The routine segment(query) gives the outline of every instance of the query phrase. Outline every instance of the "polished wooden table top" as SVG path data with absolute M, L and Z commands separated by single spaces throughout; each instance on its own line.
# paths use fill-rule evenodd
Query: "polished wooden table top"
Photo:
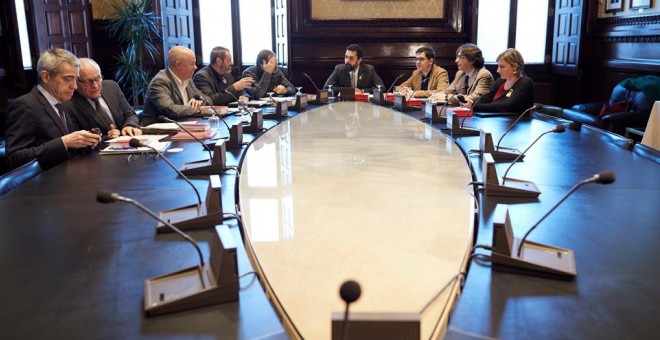
M 260 267 L 264 283 L 281 309 L 281 318 L 289 321 L 301 337 L 311 339 L 330 339 L 331 313 L 343 311 L 344 305 L 337 292 L 346 279 L 354 279 L 362 285 L 362 297 L 350 306 L 352 313 L 418 313 L 422 319 L 422 338 L 437 336 L 448 315 L 447 305 L 454 302 L 451 286 L 436 301 L 436 296 L 450 281 L 458 285 L 457 274 L 463 270 L 471 248 L 474 216 L 474 205 L 468 184 L 472 179 L 463 154 L 447 137 L 404 114 L 366 103 L 342 102 L 308 111 L 273 128 L 260 137 L 266 143 L 249 147 L 243 160 L 239 191 L 248 248 L 252 249 L 255 265 Z

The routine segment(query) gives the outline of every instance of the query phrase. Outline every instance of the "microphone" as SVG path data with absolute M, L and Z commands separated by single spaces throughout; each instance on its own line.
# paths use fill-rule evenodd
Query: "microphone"
M 499 150 L 500 148 L 499 146 L 501 142 L 504 137 L 518 122 L 525 114 L 533 110 L 539 110 L 543 108 L 544 107 L 540 104 L 535 104 L 535 105 L 527 109 L 510 125 L 504 133 L 499 139 L 495 147 L 495 150 Z
M 404 76 L 404 74 L 402 74 L 395 78 L 395 79 L 391 85 L 386 92 L 387 93 L 389 93 L 393 88 L 397 80 Z
M 594 182 L 600 184 L 612 184 L 615 180 L 615 173 L 610 170 L 606 170 L 594 175 L 590 178 L 583 180 L 579 182 L 570 189 L 568 193 L 563 196 L 547 213 L 542 216 L 540 220 L 533 225 L 525 234 L 523 238 L 520 241 L 517 251 L 517 256 L 520 257 L 523 245 L 525 241 L 531 232 L 551 213 L 562 203 L 575 191 L 580 187 L 585 184 Z
M 347 333 L 348 314 L 349 310 L 349 305 L 355 301 L 358 300 L 361 294 L 361 287 L 357 282 L 352 280 L 348 280 L 341 285 L 339 293 L 341 297 L 346 303 L 346 305 L 342 327 L 342 332 L 341 339 L 346 339 Z
M 203 147 L 209 154 L 209 159 L 212 159 L 212 152 L 210 148 L 187 129 L 182 125 L 178 122 L 176 121 L 161 115 L 162 116 L 158 116 L 159 120 L 162 122 L 166 122 L 173 123 L 183 130 L 184 131 L 203 146 Z
M 198 206 L 202 206 L 201 198 L 199 193 L 197 189 L 187 177 L 177 168 L 170 162 L 168 158 L 164 156 L 164 154 L 155 148 L 147 144 L 142 144 L 138 138 L 132 138 L 128 141 L 130 146 L 136 148 L 141 147 L 145 147 L 149 148 L 153 150 L 164 160 L 165 160 L 168 165 L 176 171 L 178 175 L 182 177 L 193 189 L 197 197 L 198 202 Z
M 317 91 L 317 93 L 320 91 L 318 87 L 314 82 L 310 76 L 304 72 L 302 72 L 302 73 L 313 85 Z
M 562 133 L 566 130 L 565 126 L 561 125 L 558 125 L 552 129 L 545 132 L 540 135 L 515 159 L 507 169 L 504 174 L 502 181 L 503 185 L 505 183 L 507 174 L 512 167 L 521 158 L 540 138 L 549 133 Z
M 469 113 L 466 113 L 466 114 L 463 118 L 460 124 L 460 128 L 462 129 L 464 125 L 466 118 L 474 112 L 474 108 L 479 101 L 487 94 L 491 92 L 492 91 L 488 90 L 473 102 L 473 104 L 471 105 Z
M 111 192 L 107 190 L 102 189 L 97 192 L 97 201 L 100 203 L 113 203 L 119 201 L 130 203 L 136 206 L 144 212 L 151 216 L 153 218 L 159 221 L 168 227 L 194 246 L 197 251 L 199 258 L 201 267 L 204 267 L 205 263 L 203 258 L 202 253 L 196 241 L 191 237 L 167 221 L 163 220 L 157 215 L 153 212 L 137 201 L 127 197 L 124 197 L 116 193 Z M 204 283 L 203 278 L 200 282 Z

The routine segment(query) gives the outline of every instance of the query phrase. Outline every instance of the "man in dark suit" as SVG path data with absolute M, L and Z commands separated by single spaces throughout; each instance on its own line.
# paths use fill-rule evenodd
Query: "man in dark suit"
M 80 63 L 74 55 L 65 50 L 57 48 L 42 52 L 37 64 L 37 71 L 39 78 L 38 84 L 28 93 L 14 100 L 9 107 L 6 122 L 7 136 L 7 163 L 10 168 L 15 168 L 36 158 L 40 166 L 44 169 L 48 169 L 73 156 L 77 150 L 96 146 L 100 141 L 100 136 L 83 130 L 76 131 L 78 127 L 61 103 L 70 99 L 77 87 L 76 81 L 79 75 Z
M 206 95 L 210 97 L 214 105 L 226 105 L 237 100 L 239 96 L 244 95 L 243 91 L 254 83 L 256 80 L 249 76 L 235 81 L 231 73 L 232 65 L 232 57 L 230 51 L 226 48 L 218 46 L 213 48 L 210 54 L 210 64 L 195 74 L 193 81 L 196 87 Z
M 194 52 L 186 47 L 178 46 L 173 46 L 168 53 L 168 68 L 158 72 L 149 85 L 145 99 L 142 123 L 144 126 L 155 123 L 159 121 L 158 117 L 163 116 L 176 120 L 188 116 L 199 113 L 204 101 L 211 103 L 210 99 L 197 89 L 191 80 L 196 68 L 196 58 Z M 200 96 L 201 100 L 195 99 L 196 96 Z
M 143 134 L 139 128 L 139 119 L 131 105 L 127 101 L 117 83 L 111 80 L 103 80 L 99 66 L 94 60 L 87 58 L 81 58 L 80 75 L 78 79 L 78 87 L 72 98 L 65 105 L 73 115 L 75 120 L 79 127 L 88 130 L 99 128 L 103 134 L 110 138 L 114 138 L 124 135 L 134 136 Z
M 363 53 L 362 49 L 359 45 L 354 44 L 347 46 L 344 59 L 345 63 L 336 65 L 334 71 L 326 81 L 325 86 L 354 87 L 356 93 L 370 93 L 374 87 L 379 85 L 384 86 L 383 82 L 376 72 L 372 65 L 362 63 Z

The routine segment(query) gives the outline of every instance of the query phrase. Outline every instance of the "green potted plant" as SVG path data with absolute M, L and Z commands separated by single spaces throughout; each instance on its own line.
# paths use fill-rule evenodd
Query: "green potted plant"
M 140 99 L 144 97 L 152 75 L 150 71 L 145 68 L 145 58 L 149 57 L 152 62 L 159 51 L 160 45 L 159 41 L 161 32 L 160 17 L 151 11 L 151 0 L 117 0 L 111 4 L 112 10 L 107 28 L 112 37 L 116 38 L 123 47 L 121 52 L 117 59 L 118 65 L 115 71 L 115 80 L 122 86 L 129 90 L 134 107 L 139 107 Z

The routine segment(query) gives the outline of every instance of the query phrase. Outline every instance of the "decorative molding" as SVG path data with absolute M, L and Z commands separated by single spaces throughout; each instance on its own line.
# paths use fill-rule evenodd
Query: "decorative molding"
M 620 26 L 627 26 L 650 25 L 657 25 L 660 21 L 660 15 L 648 15 L 617 17 L 599 18 L 596 20 L 597 26 L 601 27 Z
M 626 36 L 599 36 L 591 37 L 587 42 L 594 43 L 610 43 L 608 44 L 617 43 L 656 43 L 660 42 L 660 35 L 628 35 Z
M 463 0 L 448 0 L 444 1 L 444 17 L 435 19 L 375 19 L 353 20 L 318 20 L 312 19 L 312 15 L 311 0 L 295 0 L 302 8 L 301 14 L 299 14 L 300 26 L 294 25 L 297 34 L 303 34 L 310 30 L 321 30 L 329 28 L 345 29 L 354 28 L 401 28 L 408 32 L 417 31 L 421 28 L 425 29 L 429 32 L 436 32 L 441 31 L 459 33 L 463 33 L 464 28 L 462 25 L 465 11 L 461 10 L 464 5 Z M 366 33 L 362 30 L 360 34 Z
M 373 36 L 374 37 L 367 35 L 354 36 L 351 40 L 352 43 L 397 43 L 414 44 L 416 40 L 420 43 L 429 44 L 436 43 L 449 44 L 454 43 L 459 45 L 465 43 L 465 37 L 462 35 L 450 34 L 452 35 L 443 35 L 437 34 L 430 38 L 426 38 L 422 39 L 408 35 L 408 36 L 391 37 Z M 290 39 L 292 44 L 314 44 L 319 43 L 319 37 L 294 37 Z M 339 37 L 325 37 L 322 39 L 324 44 L 335 43 L 346 43 L 346 38 L 344 35 Z

